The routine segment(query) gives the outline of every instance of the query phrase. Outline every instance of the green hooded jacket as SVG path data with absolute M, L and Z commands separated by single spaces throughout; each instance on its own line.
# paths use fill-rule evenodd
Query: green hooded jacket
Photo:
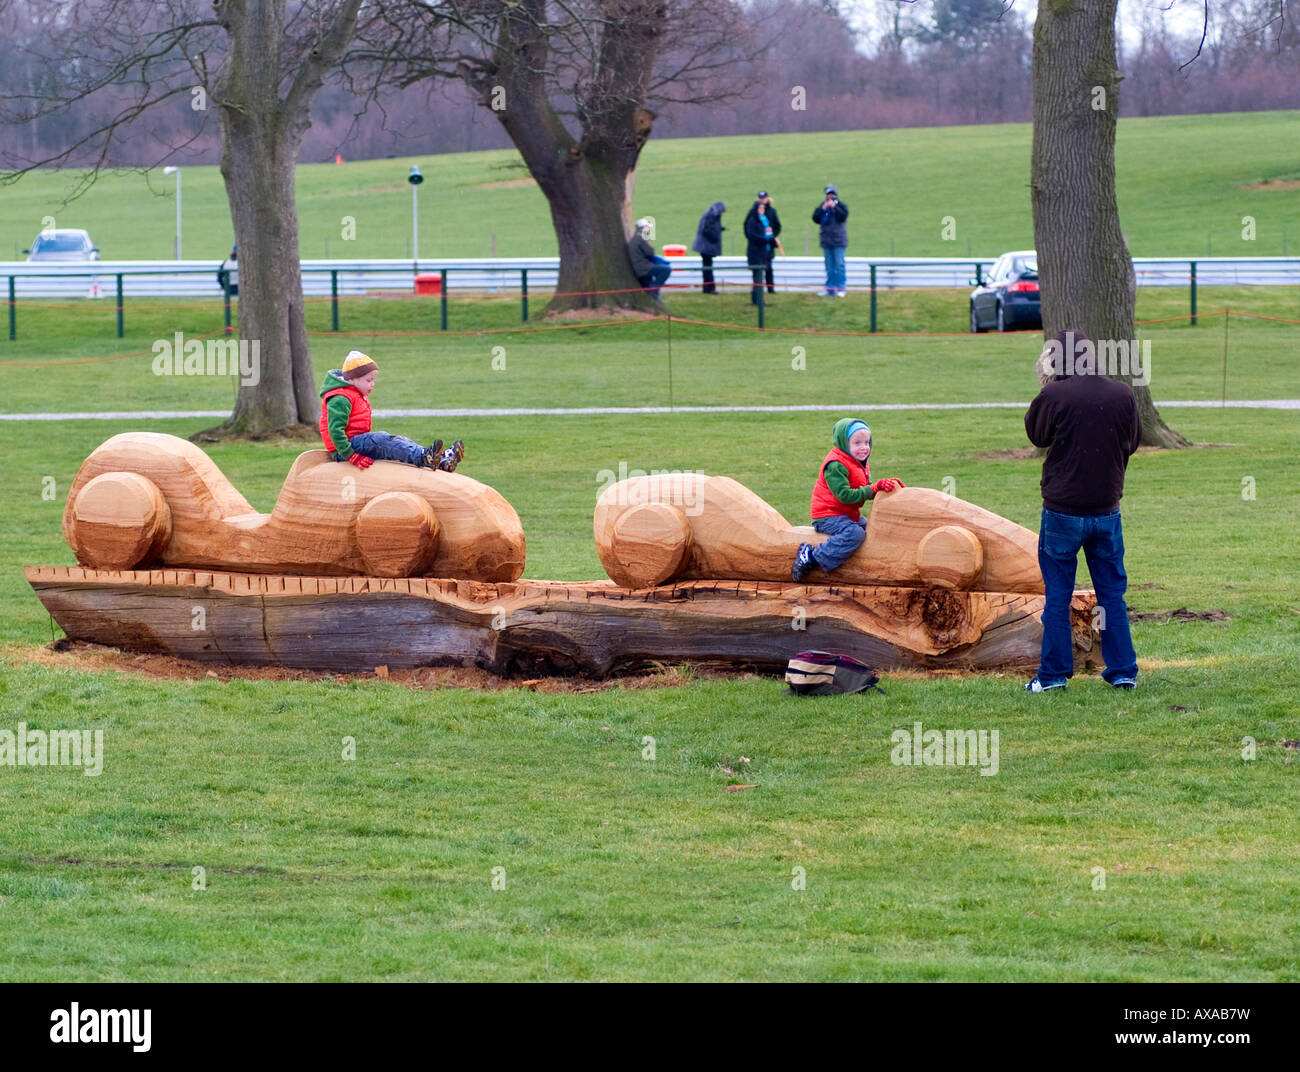
M 831 461 L 825 467 L 825 475 L 827 486 L 835 497 L 845 504 L 860 505 L 874 498 L 874 492 L 870 486 L 855 489 L 851 487 L 847 468 L 841 462 Z M 833 445 L 846 454 L 850 454 L 847 430 L 852 424 L 860 422 L 861 418 L 842 418 L 836 422 L 833 432 Z

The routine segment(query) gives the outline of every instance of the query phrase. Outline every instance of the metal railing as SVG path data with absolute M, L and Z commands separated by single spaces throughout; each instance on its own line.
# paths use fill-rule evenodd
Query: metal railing
M 303 295 L 331 299 L 331 330 L 339 331 L 339 298 L 414 292 L 417 276 L 437 276 L 441 330 L 448 330 L 448 293 L 519 293 L 522 323 L 529 320 L 529 290 L 553 290 L 558 279 L 558 257 L 454 259 L 414 263 L 408 260 L 301 261 Z M 6 278 L 10 340 L 17 339 L 17 307 L 20 300 L 61 296 L 106 297 L 106 281 L 115 300 L 117 337 L 123 337 L 126 298 L 206 295 L 223 302 L 226 331 L 231 331 L 231 296 L 216 285 L 217 261 L 119 262 L 61 263 L 0 262 L 0 275 Z M 1188 286 L 1191 322 L 1196 323 L 1198 287 L 1232 285 L 1300 285 L 1300 257 L 1134 258 L 1138 286 Z M 870 294 L 870 331 L 878 331 L 878 293 L 882 288 L 966 288 L 997 258 L 893 258 L 852 257 L 845 260 L 848 290 Z M 820 290 L 824 279 L 821 257 L 781 257 L 773 262 L 776 284 L 782 291 Z M 739 289 L 752 287 L 751 270 L 743 257 L 715 257 L 712 270 L 719 285 Z M 668 286 L 702 284 L 702 265 L 696 257 L 670 258 L 674 273 Z M 759 325 L 763 326 L 765 307 L 761 290 L 756 308 Z

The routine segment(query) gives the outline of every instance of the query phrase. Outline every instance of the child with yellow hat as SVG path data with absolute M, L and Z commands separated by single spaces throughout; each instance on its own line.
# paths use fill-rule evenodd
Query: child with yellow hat
M 458 440 L 444 450 L 441 439 L 425 447 L 404 436 L 371 430 L 371 408 L 368 399 L 377 379 L 377 364 L 366 354 L 353 349 L 347 356 L 341 369 L 328 371 L 320 391 L 322 402 L 319 432 L 334 461 L 346 461 L 360 469 L 368 468 L 376 460 L 392 460 L 415 466 L 453 472 L 465 454 L 463 442 Z

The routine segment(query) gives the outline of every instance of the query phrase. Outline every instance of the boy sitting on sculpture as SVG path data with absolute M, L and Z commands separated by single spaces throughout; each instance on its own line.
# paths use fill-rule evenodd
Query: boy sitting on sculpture
M 871 430 L 865 422 L 854 418 L 843 418 L 835 423 L 832 439 L 833 447 L 823 460 L 818 478 L 813 489 L 810 510 L 815 530 L 831 537 L 821 545 L 801 544 L 791 569 L 791 577 L 798 584 L 816 566 L 829 573 L 844 563 L 863 542 L 867 522 L 861 518 L 861 506 L 880 492 L 889 492 L 905 486 L 901 480 L 886 477 L 872 485 L 867 460 L 871 452 Z
M 377 378 L 377 364 L 367 355 L 353 349 L 348 355 L 341 369 L 328 371 L 320 392 L 322 403 L 320 422 L 320 433 L 326 449 L 331 452 L 331 461 L 346 461 L 360 469 L 368 468 L 376 460 L 390 460 L 453 473 L 465 454 L 463 442 L 458 440 L 444 450 L 440 438 L 427 448 L 404 436 L 371 430 L 371 409 L 368 399 Z

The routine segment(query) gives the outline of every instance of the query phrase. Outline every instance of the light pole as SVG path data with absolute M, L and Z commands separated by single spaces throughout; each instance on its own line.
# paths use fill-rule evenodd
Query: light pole
M 408 179 L 412 187 L 412 243 L 413 261 L 415 270 L 418 274 L 418 187 L 424 180 L 417 165 L 412 165 Z
M 175 249 L 175 259 L 179 261 L 181 257 L 181 169 L 177 166 L 165 166 L 164 175 L 176 174 L 176 226 Z

